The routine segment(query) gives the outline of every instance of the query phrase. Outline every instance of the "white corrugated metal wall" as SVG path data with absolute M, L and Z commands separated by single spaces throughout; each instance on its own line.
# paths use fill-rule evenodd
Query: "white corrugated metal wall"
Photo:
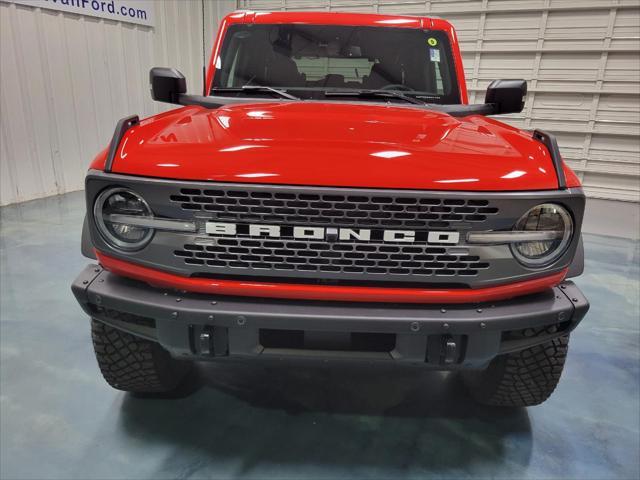
M 221 17 L 236 7 L 236 1 L 165 0 L 154 3 L 156 23 L 153 28 L 74 14 L 0 2 L 0 205 L 81 189 L 87 166 L 96 153 L 109 143 L 117 119 L 130 114 L 147 116 L 168 108 L 151 100 L 148 89 L 148 71 L 153 66 L 172 66 L 182 71 L 187 78 L 190 91 L 200 93 L 202 89 L 203 41 L 203 6 L 205 22 L 205 49 L 207 62 L 213 37 Z
M 482 101 L 486 87 L 491 80 L 501 78 L 523 78 L 528 81 L 529 93 L 524 113 L 507 119 L 510 123 L 525 129 L 542 128 L 557 134 L 564 157 L 581 178 L 588 196 L 611 199 L 640 201 L 640 6 L 638 0 L 380 0 L 238 0 L 241 8 L 256 10 L 317 10 L 350 11 L 436 16 L 448 19 L 456 27 L 460 40 L 471 101 Z

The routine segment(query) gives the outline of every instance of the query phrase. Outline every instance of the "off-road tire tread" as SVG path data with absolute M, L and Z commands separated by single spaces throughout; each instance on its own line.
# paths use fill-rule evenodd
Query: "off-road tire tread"
M 481 403 L 494 406 L 513 407 L 522 407 L 538 405 L 548 399 L 555 389 L 560 379 L 568 351 L 569 335 L 565 335 L 520 351 L 499 356 L 494 359 L 486 370 L 481 372 L 468 372 L 465 376 L 465 380 L 473 397 Z
M 92 318 L 91 323 L 93 345 L 97 361 L 102 374 L 107 383 L 116 389 L 138 393 L 163 393 L 172 391 L 178 386 L 190 368 L 190 363 L 173 359 L 159 344 L 130 334 L 109 326 Z

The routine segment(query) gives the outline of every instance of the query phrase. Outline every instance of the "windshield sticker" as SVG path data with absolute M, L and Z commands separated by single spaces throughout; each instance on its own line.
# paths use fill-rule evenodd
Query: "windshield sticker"
M 434 47 L 438 45 L 438 42 L 436 38 L 431 37 L 429 38 L 428 38 L 427 42 L 429 46 Z
M 431 48 L 430 50 L 429 48 L 430 54 L 430 58 L 431 62 L 440 62 L 440 53 L 439 49 L 435 48 Z

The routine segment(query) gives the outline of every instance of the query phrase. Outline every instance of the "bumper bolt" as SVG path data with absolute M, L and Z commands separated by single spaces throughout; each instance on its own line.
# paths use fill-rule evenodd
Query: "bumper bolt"
M 477 313 L 482 313 L 483 309 L 479 308 L 477 309 Z
M 81 282 L 85 285 L 89 283 L 87 280 L 83 280 L 85 281 Z
M 420 326 L 418 322 L 412 322 L 410 326 L 411 331 L 416 332 L 420 330 Z
M 557 317 L 558 321 L 562 321 L 564 320 L 566 316 L 565 312 L 560 312 Z
M 449 324 L 447 323 L 445 323 L 441 326 L 445 329 L 449 329 Z
M 95 273 L 99 273 L 101 271 L 99 270 L 101 269 L 98 268 L 94 269 L 94 271 Z
M 217 303 L 217 301 L 211 301 L 211 305 L 216 305 Z
M 572 301 L 574 302 L 578 302 L 578 299 L 574 297 L 573 299 L 572 297 Z
M 181 302 L 182 299 L 180 298 L 176 298 L 176 302 Z
M 175 312 L 175 311 L 171 313 L 171 315 L 173 318 L 177 318 L 178 316 L 178 312 Z
M 482 329 L 486 328 L 486 323 L 482 322 L 480 324 L 480 328 Z
M 213 321 L 214 318 L 213 315 L 209 315 L 208 318 L 208 320 Z
M 95 299 L 95 303 L 99 305 L 102 303 L 102 300 L 100 296 L 96 296 Z
M 446 313 L 446 309 L 445 308 L 441 308 L 441 313 Z
M 237 319 L 237 323 L 239 326 L 243 326 L 246 322 L 246 318 L 243 316 L 238 316 Z
M 564 290 L 565 289 L 567 288 L 566 285 L 561 285 L 560 288 Z

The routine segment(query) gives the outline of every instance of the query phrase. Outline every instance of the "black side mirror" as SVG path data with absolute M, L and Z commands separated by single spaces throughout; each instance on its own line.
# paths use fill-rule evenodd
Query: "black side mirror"
M 177 70 L 172 68 L 159 67 L 155 67 L 150 70 L 150 85 L 152 99 L 158 101 L 168 103 L 178 104 L 179 96 L 186 93 L 186 80 L 183 74 Z
M 527 85 L 525 80 L 494 80 L 487 88 L 485 99 L 485 104 L 493 104 L 493 114 L 499 114 L 518 113 L 522 111 L 524 107 L 524 102 L 527 91 Z

